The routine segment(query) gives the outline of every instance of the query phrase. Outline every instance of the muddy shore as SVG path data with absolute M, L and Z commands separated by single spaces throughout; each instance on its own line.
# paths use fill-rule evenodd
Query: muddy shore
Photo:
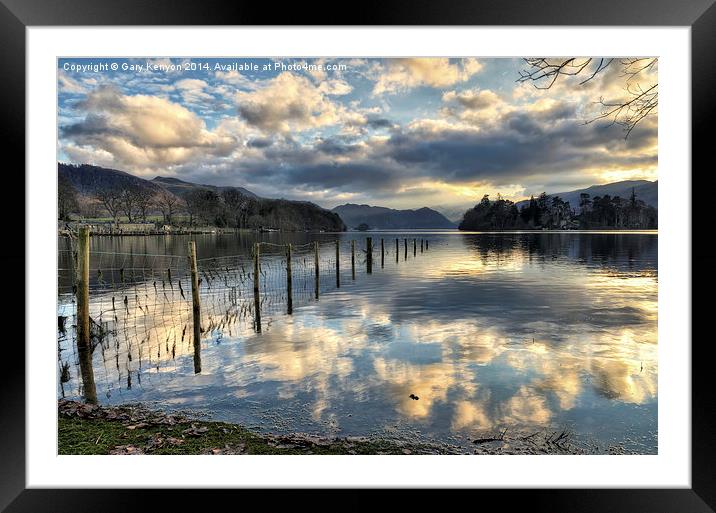
M 567 432 L 546 430 L 528 434 L 503 431 L 474 439 L 470 449 L 448 444 L 414 443 L 398 439 L 359 437 L 333 438 L 298 433 L 287 435 L 257 433 L 235 424 L 197 419 L 188 414 L 154 410 L 140 404 L 117 406 L 100 406 L 61 399 L 58 403 L 58 454 L 124 454 L 129 455 L 152 454 L 324 454 L 347 455 L 475 454 L 595 454 L 589 446 L 578 445 Z M 622 454 L 626 451 L 615 445 L 600 453 Z

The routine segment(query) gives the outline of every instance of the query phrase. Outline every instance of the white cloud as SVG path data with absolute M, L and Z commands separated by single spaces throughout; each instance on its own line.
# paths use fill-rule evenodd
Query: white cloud
M 266 84 L 263 88 L 250 92 L 238 92 L 235 97 L 240 114 L 249 124 L 270 132 L 279 132 L 300 131 L 308 129 L 345 123 L 366 122 L 361 114 L 348 112 L 343 105 L 332 102 L 322 90 L 305 77 L 288 72 L 283 72 Z M 340 91 L 341 85 L 336 86 Z
M 376 95 L 407 90 L 419 86 L 428 86 L 438 88 L 448 87 L 467 80 L 482 69 L 483 65 L 475 58 L 466 58 L 456 63 L 451 63 L 449 58 L 404 58 L 385 60 L 385 67 L 380 66 L 376 69 L 380 71 L 372 93 Z
M 115 162 L 133 169 L 182 164 L 196 157 L 216 155 L 229 155 L 238 144 L 235 136 L 225 131 L 211 131 L 207 129 L 204 121 L 185 107 L 162 98 L 145 95 L 123 95 L 114 88 L 102 87 L 90 93 L 80 106 L 88 115 L 79 123 L 64 128 L 63 136 L 68 142 L 68 154 L 80 155 L 82 151 L 93 153 L 96 161 L 100 156 L 104 162 L 107 153 L 113 155 Z M 199 84 L 185 83 L 185 87 L 194 87 Z
M 344 80 L 335 79 L 333 80 L 323 81 L 319 86 L 319 90 L 324 93 L 328 95 L 345 95 L 350 93 L 354 88 Z
M 176 89 L 180 91 L 185 102 L 191 104 L 201 104 L 201 103 L 214 100 L 213 96 L 205 91 L 209 86 L 205 81 L 198 79 L 183 79 L 176 82 L 175 85 Z
M 217 71 L 215 74 L 216 79 L 227 84 L 228 84 L 245 89 L 252 90 L 256 88 L 256 81 L 253 81 L 236 70 L 232 70 L 228 71 Z
M 78 94 L 83 94 L 87 92 L 87 87 L 79 81 L 67 75 L 64 71 L 60 70 L 58 74 L 58 87 L 60 92 Z

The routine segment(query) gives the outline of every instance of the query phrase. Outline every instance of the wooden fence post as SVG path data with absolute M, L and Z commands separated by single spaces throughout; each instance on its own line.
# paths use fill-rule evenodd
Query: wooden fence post
M 259 263 L 260 255 L 260 243 L 254 243 L 253 259 L 254 261 L 253 283 L 254 305 L 254 312 L 255 328 L 257 332 L 261 332 L 261 323 L 260 300 L 260 267 Z
M 291 263 L 292 253 L 292 245 L 289 243 L 287 246 L 287 251 L 286 255 L 287 259 L 287 266 L 286 270 L 287 274 L 287 310 L 288 314 L 292 314 L 292 267 Z
M 352 276 L 352 280 L 355 280 L 356 276 L 355 271 L 355 240 L 351 240 L 351 262 Z
M 407 260 L 408 252 L 408 240 L 406 237 L 404 240 L 404 260 Z
M 318 241 L 314 241 L 314 251 L 315 273 L 315 299 L 319 299 L 320 278 L 319 277 L 320 272 L 319 259 L 319 245 Z
M 425 247 L 426 251 L 428 250 L 428 246 L 429 242 L 426 238 L 425 243 Z
M 194 369 L 195 373 L 201 373 L 201 311 L 199 289 L 199 282 L 195 241 L 189 241 L 188 244 L 190 271 L 192 294 L 193 335 L 194 363 Z
M 85 400 L 89 403 L 97 404 L 96 389 L 92 364 L 92 354 L 89 307 L 90 230 L 88 226 L 83 226 L 79 228 L 77 264 L 76 289 L 77 313 L 77 346 Z
M 372 274 L 372 255 L 373 251 L 372 242 L 372 238 L 367 236 L 366 240 L 367 262 L 366 260 L 367 266 L 367 274 Z
M 335 244 L 336 244 L 335 250 L 336 252 L 336 287 L 340 289 L 340 241 L 341 240 L 337 239 Z
M 399 240 L 397 237 L 395 240 L 395 255 L 396 263 L 400 262 L 399 261 Z
M 420 250 L 422 254 L 424 251 L 424 239 L 421 239 L 421 243 Z
M 413 244 L 413 251 L 414 257 L 416 256 L 417 252 L 417 245 L 416 240 L 414 237 Z
M 71 234 L 68 234 L 66 238 L 67 244 L 67 248 L 69 252 L 70 273 L 72 286 L 76 286 L 77 282 L 77 271 L 76 260 L 77 256 L 75 248 L 75 244 L 73 242 Z
M 381 268 L 384 268 L 385 251 L 384 244 L 384 240 L 385 239 L 381 238 Z

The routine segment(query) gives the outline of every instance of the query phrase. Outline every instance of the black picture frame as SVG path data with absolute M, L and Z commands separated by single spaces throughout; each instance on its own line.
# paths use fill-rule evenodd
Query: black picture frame
M 425 25 L 469 25 L 552 26 L 557 25 L 596 26 L 689 26 L 691 30 L 692 130 L 692 248 L 692 269 L 705 272 L 692 282 L 692 487 L 688 489 L 657 489 L 479 490 L 480 499 L 496 498 L 509 501 L 510 509 L 532 511 L 609 512 L 706 512 L 716 510 L 716 439 L 713 412 L 716 405 L 711 377 L 710 341 L 705 326 L 710 308 L 709 294 L 715 281 L 708 271 L 714 260 L 706 251 L 707 237 L 694 237 L 708 220 L 709 197 L 714 191 L 708 127 L 713 119 L 716 96 L 712 91 L 716 80 L 716 0 L 569 0 L 543 0 L 535 3 L 516 0 L 459 2 L 419 0 L 401 2 L 394 0 L 366 1 L 341 13 L 336 4 L 275 4 L 267 2 L 227 2 L 219 4 L 190 0 L 0 0 L 0 101 L 3 115 L 1 143 L 5 157 L 13 156 L 14 170 L 6 169 L 7 180 L 15 180 L 14 189 L 24 191 L 25 147 L 26 28 L 31 26 L 124 25 Z M 25 489 L 25 347 L 17 341 L 6 339 L 5 349 L 13 365 L 4 370 L 0 391 L 2 410 L 0 421 L 0 508 L 9 512 L 32 511 L 143 511 L 150 501 L 160 501 L 164 510 L 186 510 L 197 491 Z M 19 269 L 26 270 L 24 244 L 14 241 L 14 251 L 2 251 L 2 269 L 12 269 L 5 283 L 16 290 L 24 290 Z M 210 492 L 229 499 L 241 496 L 243 501 L 254 499 L 243 490 Z M 24 212 L 24 195 L 17 194 L 13 212 Z M 414 492 L 406 501 L 423 500 L 420 492 Z M 691 340 L 667 341 L 688 347 Z M 16 308 L 24 310 L 24 300 L 16 299 Z

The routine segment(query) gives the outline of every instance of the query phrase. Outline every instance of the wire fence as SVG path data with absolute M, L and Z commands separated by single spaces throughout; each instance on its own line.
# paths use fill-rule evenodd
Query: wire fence
M 246 332 L 261 332 L 262 323 L 278 315 L 290 314 L 297 308 L 317 300 L 333 289 L 343 286 L 383 267 L 386 262 L 413 258 L 428 249 L 428 241 L 423 239 L 357 240 L 336 240 L 293 245 L 258 242 L 250 253 L 191 260 L 190 256 L 87 251 L 86 263 L 76 237 L 71 236 L 58 254 L 58 351 L 59 395 L 85 396 L 88 401 L 96 401 L 97 393 L 103 393 L 109 398 L 114 393 L 142 385 L 142 379 L 162 380 L 166 374 L 179 371 L 190 372 L 190 361 L 179 356 L 194 354 L 194 372 L 201 372 L 201 346 Z M 192 296 L 192 270 L 196 264 L 196 300 Z M 83 315 L 89 318 L 88 334 L 82 335 Z M 79 277 L 83 266 L 88 267 L 86 284 Z M 87 306 L 83 304 L 81 286 L 88 292 Z M 83 339 L 90 349 L 82 352 Z M 200 331 L 194 334 L 195 318 Z M 72 368 L 79 379 L 72 379 Z

